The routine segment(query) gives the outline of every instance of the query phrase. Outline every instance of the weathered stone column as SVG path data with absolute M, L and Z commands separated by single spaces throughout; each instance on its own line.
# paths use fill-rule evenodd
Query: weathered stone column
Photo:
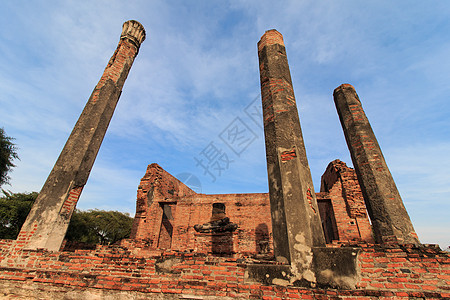
M 353 86 L 349 84 L 343 84 L 334 90 L 334 99 L 336 107 L 355 169 L 369 214 L 371 218 L 375 239 L 377 243 L 408 243 L 419 244 L 419 241 L 391 174 L 385 161 L 379 145 L 368 120 L 365 114 L 358 96 Z
M 123 24 L 123 28 L 118 46 L 110 60 L 99 82 L 95 88 L 53 168 L 33 206 L 21 230 L 16 243 L 28 249 L 42 248 L 53 251 L 59 250 L 66 233 L 69 222 L 83 188 L 86 183 L 95 159 L 121 93 L 125 81 L 141 44 L 145 38 L 145 31 L 142 25 L 136 21 L 128 21 Z
M 258 51 L 260 67 L 260 76 L 266 150 L 273 235 L 275 255 L 279 261 L 285 261 L 301 268 L 308 268 L 312 258 L 311 247 L 316 246 L 324 246 L 325 242 L 311 175 L 307 160 L 293 88 L 284 44 L 282 35 L 274 29 L 265 32 L 258 44 Z

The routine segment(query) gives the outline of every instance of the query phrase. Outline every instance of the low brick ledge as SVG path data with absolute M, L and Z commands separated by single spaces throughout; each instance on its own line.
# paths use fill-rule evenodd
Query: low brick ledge
M 351 299 L 376 299 L 380 297 L 392 297 L 396 299 L 423 298 L 450 299 L 450 255 L 435 247 L 395 247 L 385 248 L 374 245 L 361 247 L 358 262 L 361 272 L 361 277 L 356 289 L 309 288 L 288 286 L 269 285 L 250 281 L 246 276 L 249 264 L 271 262 L 252 259 L 218 257 L 202 254 L 169 251 L 155 256 L 140 256 L 138 249 L 114 246 L 99 246 L 94 250 L 77 250 L 73 252 L 49 252 L 42 250 L 8 252 L 12 243 L 0 243 L 0 255 L 3 265 L 0 269 L 0 281 L 2 285 L 19 284 L 25 287 L 29 285 L 37 285 L 44 289 L 57 288 L 61 289 L 70 288 L 76 293 L 86 290 L 125 291 L 158 295 L 192 295 L 214 297 L 225 297 L 247 299 Z
M 0 278 L 0 290 L 4 291 L 4 286 L 12 286 L 16 283 L 17 289 L 9 290 L 9 295 L 22 296 L 24 291 L 36 289 L 42 292 L 58 290 L 69 290 L 81 293 L 90 290 L 108 290 L 108 293 L 130 292 L 136 295 L 142 294 L 143 299 L 152 295 L 178 295 L 180 299 L 186 299 L 185 295 L 196 295 L 200 300 L 204 296 L 209 297 L 213 296 L 219 299 L 226 297 L 237 299 L 262 299 L 266 300 L 293 299 L 354 299 L 369 300 L 384 297 L 391 299 L 450 299 L 450 291 L 446 293 L 419 291 L 361 290 L 314 289 L 310 288 L 270 286 L 254 284 L 229 284 L 218 282 L 212 282 L 188 281 L 179 281 L 175 282 L 153 279 L 146 280 L 153 283 L 142 284 L 136 283 L 135 278 L 119 277 L 113 278 L 116 280 L 121 279 L 115 284 L 103 284 L 101 276 L 77 274 L 75 276 L 85 276 L 89 281 L 98 282 L 94 284 L 80 284 L 67 277 L 66 280 L 53 278 L 54 274 L 71 276 L 76 274 L 68 272 L 36 271 L 36 275 L 52 275 L 53 279 L 38 278 L 32 279 L 30 275 L 20 278 L 12 277 L 8 279 Z

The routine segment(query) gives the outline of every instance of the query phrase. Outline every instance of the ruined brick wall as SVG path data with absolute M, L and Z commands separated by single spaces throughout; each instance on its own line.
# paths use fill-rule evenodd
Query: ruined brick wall
M 439 249 L 435 247 L 410 248 L 408 247 L 384 249 L 376 246 L 367 248 L 359 255 L 359 265 L 361 274 L 361 278 L 358 287 L 372 289 L 389 289 L 401 291 L 405 290 L 414 291 L 434 291 L 439 290 L 446 291 L 448 298 L 450 295 L 450 262 L 448 254 L 440 253 Z
M 218 253 L 237 253 L 244 254 L 248 253 L 259 254 L 268 254 L 273 250 L 272 246 L 272 233 L 269 202 L 268 194 L 255 193 L 253 194 L 232 194 L 210 195 L 199 194 L 187 198 L 178 204 L 176 217 L 174 239 L 172 249 L 179 250 L 192 249 L 197 252 Z M 238 229 L 231 233 L 214 233 L 207 234 L 194 232 L 193 225 L 208 223 L 211 218 L 213 203 L 224 203 L 226 216 L 230 218 L 230 221 L 238 225 Z
M 152 247 L 157 247 L 158 236 L 163 214 L 162 207 L 159 203 L 166 202 L 176 202 L 187 196 L 196 194 L 190 189 L 177 179 L 163 169 L 158 164 L 154 163 L 148 166 L 146 172 L 139 185 L 137 193 L 136 212 L 135 219 L 132 228 L 131 239 L 147 239 Z
M 160 255 L 144 255 L 140 249 L 127 248 L 115 246 L 98 246 L 96 250 L 78 250 L 74 252 L 49 252 L 42 250 L 22 250 L 10 252 L 11 241 L 0 241 L 0 294 L 21 297 L 28 295 L 35 297 L 41 294 L 43 298 L 63 299 L 79 299 L 92 295 L 101 295 L 119 298 L 145 299 L 149 297 L 160 297 L 157 299 L 197 299 L 208 296 L 212 299 L 357 299 L 363 300 L 384 298 L 389 299 L 411 299 L 422 298 L 445 299 L 450 297 L 450 256 L 433 247 L 409 248 L 392 248 L 386 249 L 367 246 L 353 249 L 359 253 L 357 258 L 359 266 L 356 287 L 351 289 L 317 288 L 296 287 L 289 282 L 285 285 L 263 284 L 249 277 L 248 270 L 254 260 L 208 256 L 184 252 L 167 252 Z M 272 262 L 258 262 L 268 264 Z
M 136 241 L 140 247 L 151 249 L 171 249 L 181 251 L 187 250 L 196 252 L 230 254 L 237 253 L 243 256 L 250 253 L 257 254 L 271 254 L 273 250 L 272 227 L 271 223 L 269 197 L 267 193 L 233 194 L 206 195 L 196 193 L 156 164 L 150 164 L 139 185 L 137 194 L 136 215 L 132 230 L 131 239 Z M 334 220 L 336 240 L 342 241 L 355 240 L 371 242 L 371 230 L 360 189 L 353 169 L 349 168 L 342 162 L 336 160 L 330 164 L 322 177 L 322 186 L 327 186 L 326 191 L 316 194 L 322 219 L 329 217 Z M 194 225 L 203 224 L 210 221 L 212 213 L 212 207 L 214 203 L 221 203 L 225 205 L 225 213 L 232 223 L 238 224 L 238 229 L 231 233 L 197 233 L 194 229 Z M 331 207 L 323 206 L 324 201 L 330 201 Z
M 373 243 L 372 230 L 361 190 L 355 171 L 340 160 L 333 160 L 328 166 L 321 178 L 321 191 L 317 196 L 319 202 L 327 199 L 331 202 L 337 229 L 338 236 L 337 237 L 339 241 L 345 241 L 358 240 Z
M 272 250 L 270 211 L 268 194 L 233 194 L 213 195 L 197 194 L 177 179 L 164 170 L 158 164 L 150 164 L 139 185 L 137 194 L 136 215 L 130 239 L 138 241 L 141 247 L 146 247 L 150 249 L 170 249 L 182 251 L 186 250 L 207 253 L 266 253 Z M 194 229 L 194 225 L 206 223 L 210 221 L 213 203 L 224 203 L 226 215 L 234 223 L 238 224 L 238 229 L 234 233 L 211 234 L 197 233 Z

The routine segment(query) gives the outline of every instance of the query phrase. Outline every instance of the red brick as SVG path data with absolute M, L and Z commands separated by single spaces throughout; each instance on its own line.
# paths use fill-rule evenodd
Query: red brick
M 406 283 L 404 284 L 405 288 L 412 289 L 419 289 L 422 288 L 418 285 L 414 284 L 408 284 Z
M 392 289 L 401 289 L 405 286 L 402 284 L 386 283 L 384 285 L 385 288 Z
M 408 282 L 408 279 L 404 278 L 388 278 L 388 281 L 391 282 Z

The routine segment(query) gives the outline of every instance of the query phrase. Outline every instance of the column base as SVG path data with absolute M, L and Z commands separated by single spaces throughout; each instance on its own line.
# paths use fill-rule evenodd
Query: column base
M 314 288 L 318 287 L 325 288 L 331 288 L 354 289 L 358 281 L 358 264 L 357 258 L 361 248 L 343 247 L 339 248 L 313 247 L 312 249 L 313 257 L 310 269 L 301 268 L 298 266 L 292 266 L 288 264 L 249 264 L 247 269 L 248 273 L 248 280 L 270 285 L 290 286 Z M 308 276 L 300 276 L 297 274 L 308 274 Z

